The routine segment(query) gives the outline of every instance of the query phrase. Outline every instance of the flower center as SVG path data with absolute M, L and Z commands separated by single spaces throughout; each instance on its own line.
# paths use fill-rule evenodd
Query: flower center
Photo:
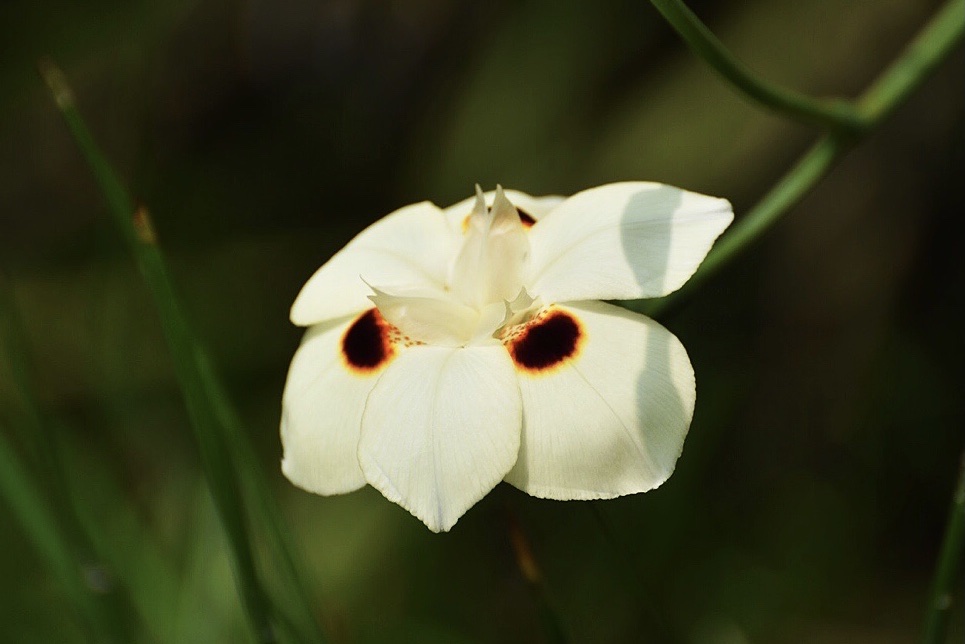
M 449 269 L 449 277 L 444 289 L 423 288 L 409 292 L 388 293 L 370 285 L 375 294 L 370 297 L 385 320 L 406 335 L 428 344 L 453 347 L 480 344 L 498 343 L 497 332 L 504 327 L 520 324 L 533 315 L 539 304 L 525 291 L 522 279 L 529 252 L 529 242 L 519 213 L 500 188 L 496 191 L 492 207 L 487 209 L 484 195 L 477 185 L 476 201 L 472 212 L 468 218 L 463 239 Z

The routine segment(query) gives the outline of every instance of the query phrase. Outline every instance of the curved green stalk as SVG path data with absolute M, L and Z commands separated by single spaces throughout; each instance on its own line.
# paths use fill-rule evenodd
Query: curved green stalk
M 748 213 L 737 221 L 715 245 L 691 279 L 683 288 L 666 297 L 648 301 L 636 301 L 624 303 L 628 308 L 653 316 L 661 315 L 686 297 L 758 239 L 807 194 L 831 169 L 836 162 L 865 136 L 866 132 L 859 137 L 829 135 L 814 145 Z M 937 66 L 949 56 L 965 35 L 965 0 L 949 0 L 935 15 L 895 62 L 887 68 L 861 97 L 858 104 L 865 120 L 872 128 L 876 127 L 906 100 Z
M 906 48 L 898 60 L 884 71 L 863 94 L 857 102 L 860 112 L 872 128 L 877 126 L 910 96 L 939 64 L 945 60 L 965 35 L 965 0 L 948 0 Z
M 163 331 L 169 346 L 175 369 L 198 445 L 203 469 L 228 540 L 239 587 L 251 628 L 260 642 L 274 642 L 288 630 L 278 606 L 273 603 L 256 568 L 252 538 L 249 532 L 238 464 L 234 457 L 248 439 L 238 427 L 224 423 L 212 394 L 214 376 L 200 343 L 190 328 L 155 237 L 150 218 L 146 208 L 136 206 L 98 147 L 75 105 L 72 92 L 62 72 L 49 59 L 40 62 L 40 72 L 48 86 L 75 141 L 84 156 L 107 203 L 114 222 L 125 238 L 156 305 Z M 317 626 L 300 637 L 299 641 L 324 641 Z M 258 516 L 257 523 L 262 525 L 274 522 L 275 516 Z M 245 463 L 244 477 L 250 477 L 251 463 Z M 310 607 L 304 605 L 300 613 L 311 615 Z M 275 543 L 275 551 L 285 551 L 284 545 Z M 275 538 L 280 530 L 273 530 L 268 538 Z
M 840 99 L 818 99 L 770 83 L 758 77 L 733 55 L 726 48 L 697 16 L 680 0 L 651 0 L 651 2 L 697 56 L 701 58 L 742 93 L 757 103 L 796 120 L 836 132 L 857 134 L 866 130 L 868 125 L 864 116 L 848 101 Z
M 818 142 L 795 165 L 715 246 L 686 286 L 668 297 L 646 302 L 628 302 L 628 307 L 652 315 L 663 314 L 761 237 L 767 230 L 806 195 L 847 151 L 894 112 L 954 50 L 965 36 L 965 0 L 948 0 L 909 44 L 899 58 L 882 73 L 857 102 L 860 119 L 866 126 L 854 138 L 835 133 Z M 933 578 L 923 640 L 927 644 L 940 644 L 945 637 L 953 587 L 960 579 L 965 543 L 965 461 L 956 486 L 945 534 Z M 699 54 L 739 87 L 760 90 L 753 78 L 742 77 L 742 69 L 719 45 L 683 4 L 675 0 L 651 0 L 666 16 L 668 12 L 675 18 L 671 22 L 688 27 L 695 42 L 703 41 Z
M 949 518 L 938 559 L 930 593 L 923 637 L 923 644 L 942 644 L 946 638 L 949 615 L 952 609 L 955 586 L 961 584 L 963 560 L 965 556 L 965 453 L 961 459 L 959 473 L 949 513 Z

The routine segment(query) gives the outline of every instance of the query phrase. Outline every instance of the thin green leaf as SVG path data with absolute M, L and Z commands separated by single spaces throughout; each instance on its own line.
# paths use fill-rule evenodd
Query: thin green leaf
M 225 423 L 212 394 L 221 388 L 213 385 L 216 377 L 198 340 L 190 328 L 159 248 L 147 208 L 137 208 L 97 145 L 75 105 L 73 94 L 62 72 L 49 59 L 40 62 L 40 70 L 75 141 L 83 154 L 108 205 L 111 216 L 126 240 L 156 305 L 197 442 L 204 472 L 229 543 L 239 587 L 251 627 L 259 641 L 274 642 L 278 639 L 277 619 L 280 615 L 279 604 L 273 601 L 256 567 L 252 539 L 246 520 L 245 506 L 237 458 L 237 454 L 253 451 L 239 426 Z M 270 526 L 267 537 L 273 544 L 273 552 L 287 552 L 285 545 L 277 542 L 282 530 L 277 524 L 277 516 L 265 511 L 266 503 L 254 504 L 254 524 Z M 313 623 L 299 638 L 303 641 L 323 641 L 322 634 Z M 258 468 L 256 462 L 246 462 L 242 470 L 247 478 Z M 307 605 L 298 612 L 310 616 L 311 612 Z M 304 596 L 296 592 L 296 597 L 304 600 Z
M 923 644 L 941 644 L 946 641 L 949 615 L 953 606 L 956 586 L 960 587 L 962 576 L 962 568 L 965 561 L 965 454 L 961 455 L 958 476 L 954 491 L 947 524 L 931 587 L 923 637 Z

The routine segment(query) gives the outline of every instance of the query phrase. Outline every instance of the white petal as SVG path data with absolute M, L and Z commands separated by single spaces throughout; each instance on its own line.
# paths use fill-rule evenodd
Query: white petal
M 456 348 L 417 346 L 399 355 L 386 371 L 369 397 L 362 423 L 359 459 L 367 480 L 390 500 L 404 507 L 434 531 L 448 531 L 462 514 L 489 492 L 506 474 L 516 461 L 520 441 L 521 404 L 513 366 L 503 346 Z
M 372 293 L 361 278 L 382 288 L 391 290 L 395 287 L 408 288 L 421 285 L 430 290 L 444 290 L 449 261 L 456 250 L 457 237 L 451 230 L 441 210 L 428 201 L 402 208 L 369 226 L 320 268 L 303 287 L 292 307 L 290 315 L 292 323 L 305 326 L 366 310 L 372 306 L 367 297 Z
M 708 252 L 714 241 L 733 219 L 732 207 L 726 200 L 707 196 L 656 183 L 629 182 L 606 185 L 580 192 L 566 200 L 530 231 L 531 252 L 530 271 L 526 283 L 530 292 L 549 303 L 587 299 L 625 299 L 659 297 L 674 291 L 687 281 Z
M 566 334 L 535 339 L 535 356 L 516 345 L 514 360 L 517 366 L 523 405 L 523 434 L 518 461 L 505 480 L 533 496 L 563 500 L 611 498 L 656 488 L 672 474 L 692 417 L 695 400 L 694 376 L 687 354 L 675 336 L 650 319 L 601 302 L 582 302 L 550 309 L 550 315 L 566 316 L 579 327 L 579 339 L 569 357 L 543 371 L 522 368 L 521 363 L 533 365 L 538 361 L 540 351 L 551 357 L 560 342 L 566 343 Z
M 565 197 L 553 195 L 549 196 L 535 197 L 516 190 L 504 189 L 505 195 L 518 210 L 538 221 L 542 219 L 557 206 L 564 201 Z M 444 209 L 445 215 L 454 231 L 463 232 L 467 226 L 467 220 L 473 209 L 475 197 L 470 197 Z M 495 191 L 486 191 L 484 195 L 487 204 L 492 206 L 495 196 Z
M 353 369 L 345 356 L 343 342 L 352 328 L 358 330 L 369 314 L 329 322 L 309 328 L 292 361 L 284 391 L 281 430 L 283 449 L 282 471 L 293 484 L 312 492 L 322 494 L 338 494 L 352 491 L 363 486 L 366 482 L 358 463 L 357 452 L 363 411 L 367 397 L 384 370 L 384 364 L 373 365 L 369 368 Z M 370 341 L 381 340 L 368 334 Z

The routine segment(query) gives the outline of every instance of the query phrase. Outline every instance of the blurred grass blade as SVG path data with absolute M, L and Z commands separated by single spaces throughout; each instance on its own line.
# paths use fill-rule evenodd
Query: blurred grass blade
M 787 117 L 832 131 L 844 133 L 859 133 L 867 127 L 864 116 L 849 101 L 838 99 L 817 99 L 770 83 L 757 76 L 735 57 L 726 48 L 696 15 L 680 0 L 651 0 L 651 2 L 695 54 L 702 59 L 740 92 L 759 104 Z
M 136 510 L 119 486 L 110 464 L 99 454 L 93 454 L 74 436 L 67 434 L 62 452 L 65 473 L 73 484 L 69 491 L 80 522 L 89 536 L 92 548 L 98 559 L 104 562 L 126 591 L 132 608 L 142 620 L 153 642 L 176 642 L 175 629 L 179 616 L 178 607 L 193 601 L 201 612 L 199 600 L 188 592 L 179 581 L 174 562 L 164 558 L 152 535 L 143 526 Z M 98 512 L 95 507 L 108 510 Z
M 82 526 L 72 492 L 73 482 L 63 468 L 59 441 L 41 408 L 30 379 L 25 344 L 26 334 L 15 304 L 11 286 L 4 272 L 0 269 L 0 346 L 13 392 L 19 399 L 23 420 L 11 423 L 17 428 L 22 448 L 30 454 L 27 459 L 36 471 L 36 484 L 32 483 L 28 469 L 18 463 L 16 453 L 3 436 L 3 473 L 10 477 L 3 482 L 9 500 L 27 533 L 35 543 L 50 567 L 72 593 L 82 593 L 73 601 L 87 611 L 95 629 L 102 632 L 103 637 L 119 641 L 127 640 L 129 606 L 125 594 L 109 582 L 110 571 L 104 570 L 96 556 L 89 532 Z M 106 581 L 96 590 L 83 577 L 82 569 Z M 81 574 L 81 586 L 76 586 L 74 572 Z
M 144 207 L 137 208 L 104 156 L 100 151 L 75 105 L 72 92 L 63 74 L 52 61 L 44 59 L 39 64 L 41 74 L 48 86 L 75 141 L 83 154 L 108 205 L 111 216 L 124 237 L 148 286 L 156 306 L 198 445 L 203 469 L 229 543 L 239 587 L 251 626 L 259 641 L 275 642 L 279 635 L 276 622 L 278 603 L 273 603 L 255 564 L 252 536 L 248 531 L 236 454 L 252 451 L 243 432 L 236 426 L 223 423 L 212 398 L 214 374 L 198 341 L 189 326 L 158 246 L 149 215 Z M 324 641 L 321 633 L 313 619 L 311 624 L 302 624 L 301 640 L 306 641 Z M 274 540 L 283 530 L 274 524 L 278 516 L 269 515 L 255 517 L 255 525 L 271 525 L 269 539 Z M 257 463 L 247 462 L 243 467 L 246 477 Z M 308 605 L 300 607 L 299 614 L 312 616 Z M 274 543 L 273 552 L 285 551 L 284 545 Z
M 248 500 L 253 500 L 255 512 L 262 520 L 262 525 L 270 531 L 269 543 L 280 566 L 277 571 L 283 576 L 282 581 L 289 594 L 293 595 L 293 608 L 297 615 L 294 622 L 313 631 L 314 639 L 320 641 L 324 639 L 311 608 L 311 595 L 295 558 L 296 547 L 276 504 L 268 492 L 269 487 L 250 442 L 243 440 L 229 444 L 235 450 L 233 455 L 245 475 L 242 479 Z M 219 379 L 215 374 L 213 365 L 208 360 L 202 360 L 202 375 L 219 421 L 233 433 L 239 434 L 243 433 L 243 425 Z
M 954 604 L 954 595 L 957 587 L 961 591 L 963 561 L 965 561 L 965 452 L 960 459 L 958 478 L 955 487 L 947 524 L 931 588 L 923 638 L 924 644 L 941 644 L 946 641 L 949 615 Z
M 20 524 L 24 532 L 46 565 L 63 586 L 82 619 L 100 639 L 122 641 L 110 635 L 110 619 L 102 614 L 84 577 L 82 567 L 75 559 L 71 546 L 62 531 L 46 500 L 32 481 L 3 433 L 0 433 L 0 495 L 8 503 L 14 521 Z
M 42 421 L 39 407 L 28 394 L 27 377 L 27 362 L 24 347 L 23 325 L 16 308 L 11 284 L 4 271 L 0 267 L 0 346 L 2 361 L 0 361 L 0 377 L 7 377 L 13 385 L 14 392 L 19 396 L 22 409 L 26 417 L 26 423 L 17 425 L 17 429 L 25 428 L 20 437 L 24 448 L 30 452 L 29 457 L 42 467 L 49 467 L 49 451 L 41 449 L 41 442 L 48 437 L 41 435 L 45 428 Z M 26 424 L 33 426 L 27 430 Z

